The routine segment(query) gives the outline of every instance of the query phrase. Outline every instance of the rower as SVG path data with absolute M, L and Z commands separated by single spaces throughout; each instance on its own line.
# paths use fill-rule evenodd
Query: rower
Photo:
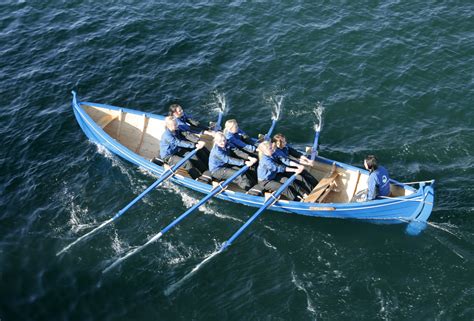
M 279 133 L 273 137 L 272 141 L 275 145 L 275 151 L 273 156 L 278 162 L 287 166 L 296 166 L 300 164 L 305 165 L 313 166 L 314 161 L 309 160 L 308 158 L 298 151 L 289 145 L 288 146 L 286 138 L 283 134 Z M 317 179 L 314 178 L 307 170 L 303 170 L 301 174 L 297 176 L 296 181 L 299 184 L 304 188 L 308 195 L 318 183 Z M 284 173 L 288 178 L 292 175 L 288 173 Z M 298 160 L 290 160 L 290 156 L 291 156 Z
M 165 130 L 160 141 L 160 156 L 163 161 L 172 166 L 178 163 L 189 151 L 189 149 L 202 149 L 206 143 L 202 141 L 195 143 L 185 140 L 185 139 L 178 128 L 177 120 L 171 116 L 165 117 Z M 202 173 L 206 170 L 206 166 L 195 154 L 190 160 L 184 163 L 183 168 L 186 169 L 193 179 L 200 177 Z
M 250 156 L 247 161 L 245 161 L 239 158 L 235 158 L 230 146 L 227 141 L 223 133 L 217 132 L 214 137 L 214 145 L 211 151 L 209 159 L 209 168 L 212 178 L 220 181 L 225 180 L 233 176 L 238 171 L 238 167 L 246 165 L 250 167 L 256 163 L 257 159 Z M 242 190 L 248 191 L 254 184 L 249 176 L 245 173 L 235 179 L 234 181 Z
M 169 116 L 173 116 L 176 120 L 178 125 L 178 128 L 182 135 L 188 140 L 196 144 L 200 139 L 200 135 L 204 135 L 213 136 L 214 132 L 209 130 L 199 124 L 199 121 L 190 118 L 184 111 L 182 107 L 178 104 L 172 104 L 169 108 Z M 209 158 L 209 151 L 206 147 L 198 151 L 197 156 L 203 163 L 207 163 Z
M 364 161 L 364 167 L 369 171 L 368 186 L 367 201 L 373 200 L 381 196 L 390 196 L 390 180 L 388 171 L 384 167 L 377 164 L 377 158 L 373 155 L 368 155 Z
M 304 169 L 303 165 L 297 164 L 295 162 L 296 168 L 276 163 L 278 162 L 273 158 L 274 148 L 273 144 L 267 141 L 263 141 L 258 147 L 260 158 L 257 171 L 258 175 L 258 185 L 265 191 L 277 191 L 284 183 L 289 178 L 284 175 L 285 172 L 296 173 L 300 174 Z M 282 194 L 289 200 L 297 200 L 303 198 L 304 191 L 299 186 L 293 182 Z
M 196 134 L 201 134 L 205 133 L 206 134 L 211 135 L 207 128 L 200 125 L 199 121 L 190 118 L 184 111 L 182 107 L 178 104 L 170 104 L 169 111 L 168 115 L 175 117 L 178 124 L 178 128 L 183 132 L 190 132 Z
M 235 119 L 231 119 L 226 121 L 225 126 L 224 133 L 228 143 L 231 148 L 238 148 L 246 155 L 245 160 L 250 156 L 255 157 L 256 155 L 256 148 L 253 144 L 255 143 L 245 132 L 240 129 L 236 120 Z

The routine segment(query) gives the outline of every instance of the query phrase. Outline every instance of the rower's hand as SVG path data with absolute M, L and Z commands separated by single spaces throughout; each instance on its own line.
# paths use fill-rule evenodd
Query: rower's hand
M 251 157 L 249 155 L 247 162 L 246 160 L 245 165 L 247 165 L 249 167 L 253 166 L 257 161 L 257 158 Z
M 306 165 L 310 166 L 314 166 L 314 164 L 315 162 L 307 158 L 306 156 L 302 155 L 300 158 L 300 163 Z
M 198 141 L 196 145 L 196 149 L 198 149 L 198 150 L 203 148 L 205 146 L 205 142 L 203 141 Z
M 303 165 L 299 165 L 298 164 L 297 169 L 295 173 L 297 174 L 301 174 L 303 172 L 304 168 L 304 167 Z

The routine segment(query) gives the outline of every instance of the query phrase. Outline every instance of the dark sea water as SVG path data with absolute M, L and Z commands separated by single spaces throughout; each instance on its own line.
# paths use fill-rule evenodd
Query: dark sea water
M 388 1 L 238 1 L 164 2 L 142 1 L 1 1 L 0 14 L 0 320 L 474 320 L 474 312 L 474 50 L 474 4 L 470 1 Z M 359 166 L 367 153 L 375 153 L 397 181 L 436 180 L 436 200 L 428 228 L 418 237 L 407 236 L 404 225 L 378 225 L 364 222 L 310 218 L 266 211 L 228 250 L 189 273 L 220 246 L 255 210 L 215 199 L 155 243 L 107 273 L 101 271 L 128 251 L 140 246 L 203 195 L 170 183 L 151 193 L 117 221 L 59 257 L 55 255 L 63 247 L 105 221 L 157 179 L 87 140 L 77 123 L 70 106 L 71 90 L 77 91 L 80 99 L 164 114 L 171 102 L 180 102 L 190 114 L 203 121 L 215 120 L 215 95 L 225 96 L 228 109 L 227 118 L 238 118 L 243 129 L 253 135 L 269 130 L 274 97 L 284 96 L 278 129 L 296 146 L 310 145 L 313 139 L 314 111 L 319 102 L 324 108 L 320 155 Z

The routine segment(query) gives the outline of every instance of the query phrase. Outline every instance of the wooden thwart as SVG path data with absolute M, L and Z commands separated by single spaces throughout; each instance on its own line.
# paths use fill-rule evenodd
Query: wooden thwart
M 335 181 L 340 174 L 337 172 L 335 163 L 333 163 L 331 172 L 328 176 L 321 179 L 317 185 L 307 197 L 302 201 L 309 203 L 322 203 L 327 196 L 328 196 L 330 192 L 334 190 L 336 184 Z
M 141 132 L 141 134 L 138 146 L 137 147 L 135 150 L 135 153 L 139 153 L 140 149 L 141 149 L 148 125 L 149 118 L 144 114 L 143 117 L 143 126 Z

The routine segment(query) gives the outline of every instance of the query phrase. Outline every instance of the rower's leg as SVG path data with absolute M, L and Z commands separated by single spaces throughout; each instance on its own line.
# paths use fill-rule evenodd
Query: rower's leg
M 284 195 L 289 199 L 292 200 L 297 200 L 299 195 L 300 199 L 301 198 L 303 197 L 305 193 L 307 193 L 305 190 L 298 182 L 295 181 L 291 184 L 290 184 L 283 194 Z M 283 174 L 284 173 L 280 173 L 276 176 L 275 180 L 279 181 L 282 185 L 283 184 L 290 178 Z
M 311 173 L 306 170 L 304 170 L 301 174 L 304 183 L 306 187 L 307 188 L 308 188 L 310 192 L 317 186 L 318 182 L 318 181 Z
M 234 174 L 238 171 L 232 168 L 220 168 L 212 173 L 212 177 L 218 180 L 222 181 L 227 179 L 234 175 Z M 242 189 L 248 191 L 252 185 L 248 178 L 245 174 L 244 174 L 234 179 L 234 182 Z
M 182 166 L 189 174 L 193 179 L 195 179 L 201 176 L 201 172 L 188 160 Z M 183 159 L 184 158 L 178 155 L 171 155 L 164 159 L 166 163 L 170 165 L 171 166 L 173 166 Z

